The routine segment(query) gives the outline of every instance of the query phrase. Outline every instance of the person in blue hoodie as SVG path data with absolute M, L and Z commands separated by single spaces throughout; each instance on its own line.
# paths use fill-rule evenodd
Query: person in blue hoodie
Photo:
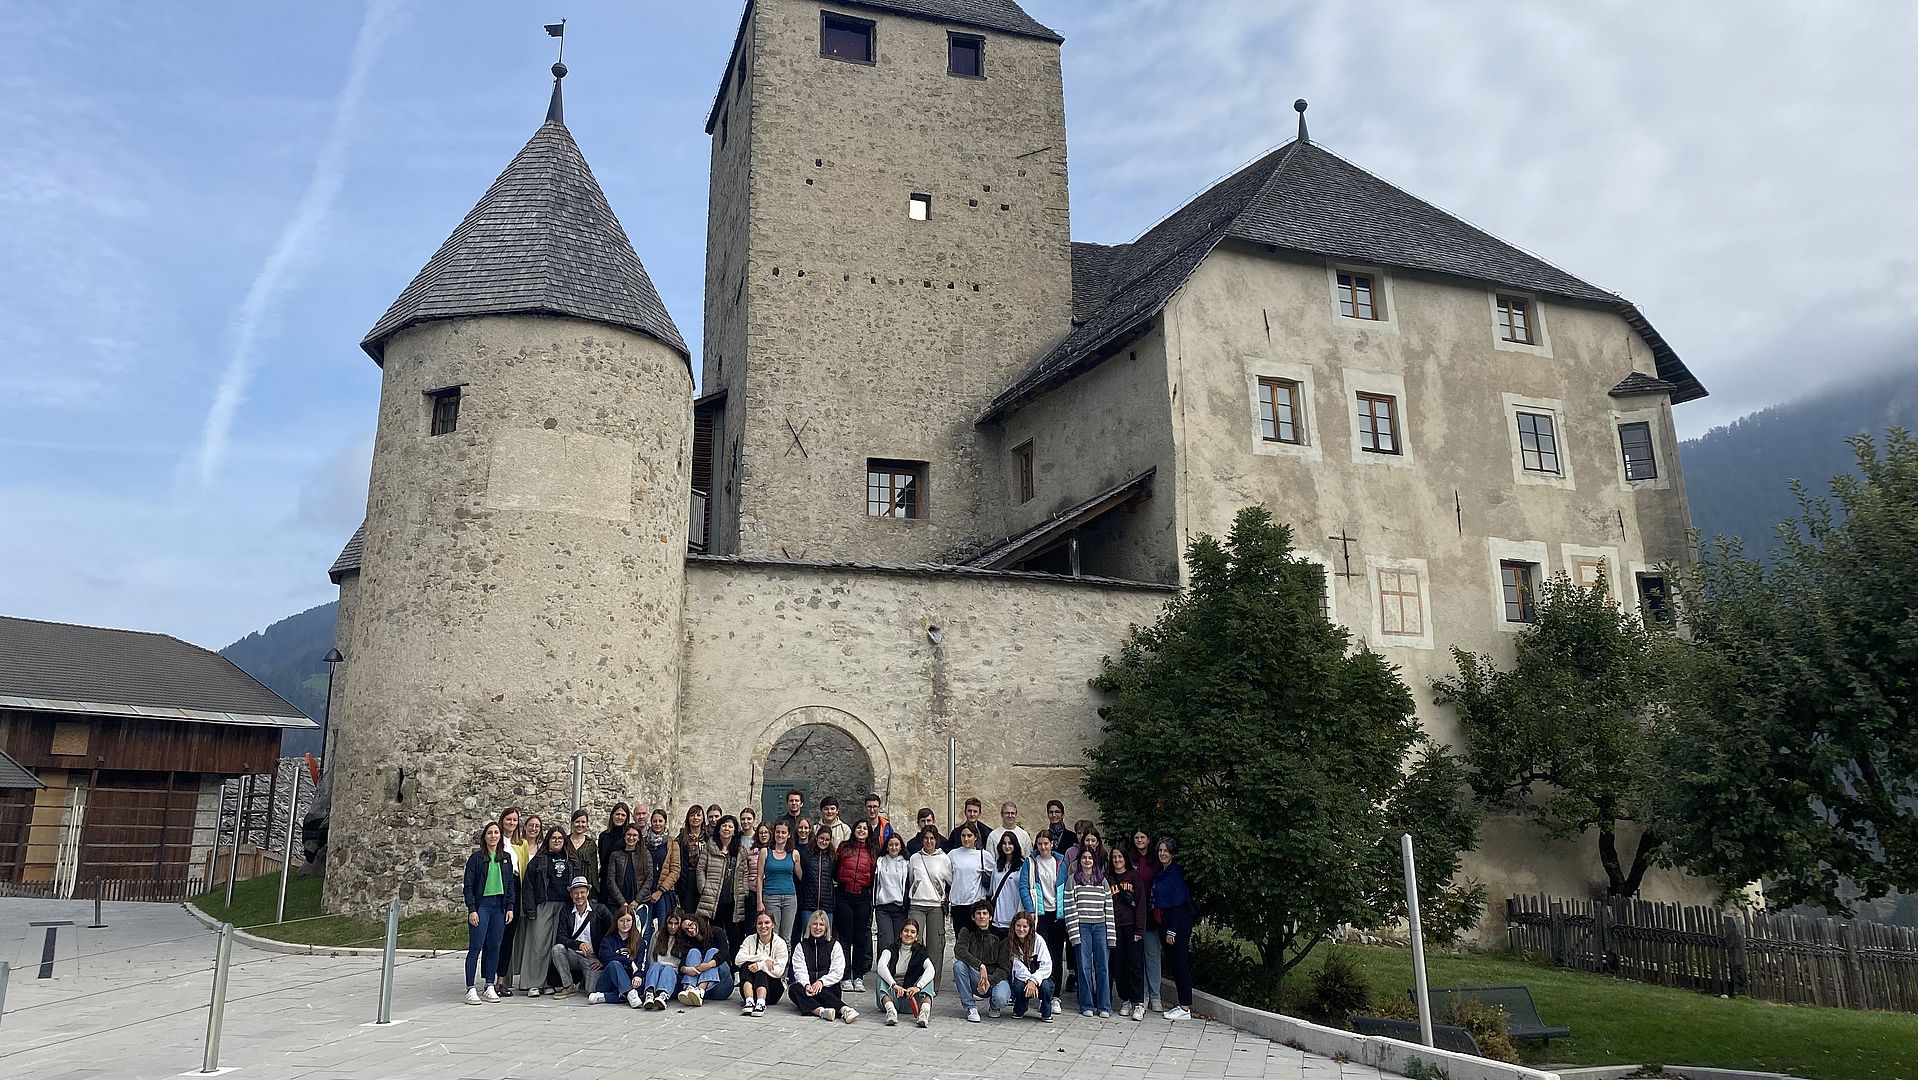
M 1156 852 L 1160 868 L 1152 883 L 1151 902 L 1156 928 L 1164 943 L 1164 963 L 1170 969 L 1176 983 L 1179 999 L 1177 1007 L 1167 1010 L 1164 1015 L 1169 1020 L 1189 1019 L 1192 1004 L 1191 933 L 1196 921 L 1196 910 L 1181 866 L 1177 861 L 1178 844 L 1175 838 L 1167 836 L 1158 840 Z
M 596 951 L 602 966 L 594 992 L 587 998 L 590 1004 L 623 1002 L 635 1009 L 641 1008 L 642 1000 L 636 983 L 641 975 L 640 959 L 644 954 L 643 936 L 634 905 L 629 905 L 621 908 L 612 926 L 598 941 Z
M 1051 834 L 1042 831 L 1034 839 L 1034 851 L 1021 869 L 1018 883 L 1021 909 L 1036 915 L 1036 931 L 1045 941 L 1056 968 L 1061 968 L 1068 932 L 1067 903 L 1069 892 L 1069 872 L 1066 860 L 1055 848 Z
M 468 913 L 469 943 L 465 965 L 466 983 L 465 1004 L 500 1001 L 494 984 L 500 970 L 500 954 L 505 926 L 513 920 L 518 900 L 518 875 L 510 852 L 506 849 L 500 824 L 495 821 L 484 825 L 479 846 L 469 857 L 463 875 L 464 902 Z M 476 967 L 486 989 L 482 993 L 475 984 Z

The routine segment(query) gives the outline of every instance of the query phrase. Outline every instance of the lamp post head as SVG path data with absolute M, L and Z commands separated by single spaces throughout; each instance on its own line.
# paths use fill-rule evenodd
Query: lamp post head
M 322 661 L 329 665 L 334 665 L 342 662 L 346 659 L 341 652 L 336 648 L 332 648 L 322 657 Z

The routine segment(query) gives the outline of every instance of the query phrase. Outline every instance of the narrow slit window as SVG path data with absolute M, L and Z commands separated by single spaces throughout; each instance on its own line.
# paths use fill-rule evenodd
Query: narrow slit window
M 925 516 L 924 483 L 926 465 L 921 462 L 870 460 L 868 466 L 868 513 L 870 517 L 916 519 Z
M 870 64 L 874 62 L 874 24 L 870 21 L 822 11 L 821 56 L 850 62 Z
M 910 220 L 919 221 L 930 221 L 932 200 L 929 194 L 914 193 L 909 197 L 908 214 Z
M 1264 441 L 1297 444 L 1303 443 L 1303 420 L 1300 410 L 1300 385 L 1297 381 L 1274 378 L 1260 378 L 1258 382 L 1261 434 Z
M 1381 318 L 1375 296 L 1374 279 L 1370 274 L 1342 271 L 1337 273 L 1338 297 L 1341 316 L 1365 320 L 1377 320 Z
M 1496 298 L 1500 336 L 1503 340 L 1519 344 L 1532 345 L 1538 344 L 1534 315 L 1529 299 L 1500 295 Z
M 949 34 L 949 75 L 977 78 L 984 77 L 983 64 L 984 38 L 972 35 Z
M 1532 623 L 1537 621 L 1535 600 L 1536 565 L 1522 562 L 1502 561 L 1500 565 L 1505 621 L 1516 623 Z
M 1519 411 L 1517 417 L 1522 464 L 1525 471 L 1553 475 L 1561 474 L 1560 457 L 1557 449 L 1554 417 L 1549 414 Z
M 1029 440 L 1013 450 L 1018 488 L 1018 499 L 1021 504 L 1031 501 L 1036 495 L 1036 484 L 1034 446 L 1033 441 Z
M 1403 453 L 1395 398 L 1389 396 L 1358 392 L 1360 449 L 1365 452 L 1394 455 Z
M 461 396 L 460 387 L 452 387 L 428 392 L 430 412 L 430 435 L 435 436 L 452 433 L 457 430 Z
M 1630 481 L 1656 479 L 1658 475 L 1650 426 L 1649 422 L 1633 422 L 1619 425 L 1619 433 L 1626 478 Z

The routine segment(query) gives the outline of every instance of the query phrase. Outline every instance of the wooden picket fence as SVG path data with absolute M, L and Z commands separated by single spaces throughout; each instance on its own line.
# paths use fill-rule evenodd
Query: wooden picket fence
M 1625 899 L 1577 900 L 1530 894 L 1507 899 L 1508 941 L 1515 951 L 1550 957 L 1555 964 L 1660 985 L 1795 1004 L 1918 1012 L 1918 929 L 1773 913 L 1736 911 Z

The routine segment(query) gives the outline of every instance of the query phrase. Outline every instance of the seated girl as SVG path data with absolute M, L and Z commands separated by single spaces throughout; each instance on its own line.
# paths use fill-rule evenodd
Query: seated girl
M 587 1000 L 592 1004 L 624 1002 L 637 1010 L 642 1004 L 640 992 L 635 987 L 635 979 L 640 973 L 638 958 L 643 955 L 642 936 L 633 906 L 629 905 L 621 909 L 613 925 L 596 945 L 596 954 L 602 965 L 597 984 Z
M 837 1019 L 849 1024 L 857 1019 L 857 1011 L 843 1003 L 841 985 L 845 970 L 845 954 L 832 936 L 830 922 L 824 911 L 815 911 L 810 914 L 804 935 L 791 951 L 791 980 L 789 991 L 797 1010 L 830 1021 Z
M 652 1011 L 664 1011 L 666 999 L 677 989 L 684 948 L 681 932 L 683 920 L 679 911 L 675 910 L 667 915 L 655 933 L 652 946 L 648 953 L 649 960 L 643 990 L 642 1008 Z
M 725 933 L 704 915 L 683 916 L 680 931 L 682 944 L 676 1000 L 688 1007 L 700 1007 L 706 1001 L 724 1000 L 731 992 L 730 954 Z
M 917 923 L 906 921 L 899 926 L 897 944 L 881 952 L 876 971 L 875 996 L 886 1017 L 886 1026 L 897 1026 L 899 1008 L 904 1007 L 915 1019 L 918 1027 L 925 1028 L 929 1022 L 936 966 L 924 945 L 920 941 Z
M 739 973 L 742 996 L 741 1013 L 758 1017 L 764 1015 L 768 1004 L 777 1005 L 782 994 L 784 976 L 789 964 L 789 949 L 784 939 L 778 934 L 774 915 L 769 911 L 761 911 L 756 918 L 754 935 L 742 942 L 734 958 L 736 968 Z

